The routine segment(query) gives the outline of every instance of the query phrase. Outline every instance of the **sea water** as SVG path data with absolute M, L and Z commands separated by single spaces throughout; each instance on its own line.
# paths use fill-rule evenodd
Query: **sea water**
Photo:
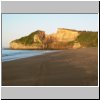
M 2 62 L 14 60 L 24 58 L 35 56 L 40 55 L 46 54 L 44 53 L 55 52 L 51 50 L 8 50 L 2 49 Z

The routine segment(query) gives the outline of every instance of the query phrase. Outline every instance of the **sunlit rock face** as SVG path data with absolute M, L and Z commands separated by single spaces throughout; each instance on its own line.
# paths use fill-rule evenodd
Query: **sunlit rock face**
M 19 39 L 17 39 L 11 42 L 10 44 L 10 48 L 15 49 L 44 49 L 46 46 L 46 49 L 49 45 L 50 48 L 56 48 L 54 49 L 59 48 L 64 48 L 66 47 L 61 47 L 63 46 L 58 44 L 62 43 L 64 44 L 62 45 L 66 45 L 64 43 L 70 42 L 70 41 L 74 41 L 77 37 L 79 34 L 79 32 L 75 30 L 68 29 L 62 28 L 58 28 L 56 33 L 50 34 L 51 35 L 46 35 L 44 31 L 38 30 L 34 32 L 33 32 L 27 36 L 23 37 L 22 37 Z M 76 48 L 80 47 L 79 44 L 75 44 L 73 48 Z
M 45 32 L 40 30 L 39 30 L 36 32 L 38 33 L 33 36 L 34 42 L 35 42 L 38 43 L 36 42 L 42 43 L 43 39 L 44 41 L 45 36 Z
M 41 49 L 42 47 L 41 43 L 40 45 L 39 43 L 38 45 L 34 43 L 35 44 L 29 45 L 25 45 L 20 43 L 12 42 L 10 44 L 10 48 L 13 49 Z
M 81 46 L 79 42 L 75 43 L 74 42 L 73 49 L 75 49 L 81 48 Z
M 77 37 L 79 34 L 79 32 L 75 30 L 67 29 L 62 28 L 58 28 L 56 33 L 53 34 L 53 36 L 57 38 L 58 41 L 69 42 L 70 41 L 74 41 Z

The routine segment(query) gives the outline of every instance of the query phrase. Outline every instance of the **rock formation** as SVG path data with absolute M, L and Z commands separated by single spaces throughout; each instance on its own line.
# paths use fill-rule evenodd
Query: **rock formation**
M 13 40 L 15 41 L 10 42 L 10 48 L 15 49 L 63 49 L 74 48 L 72 49 L 81 48 L 82 46 L 86 47 L 84 46 L 97 46 L 98 42 L 98 33 L 96 32 L 92 32 L 80 31 L 68 29 L 62 28 L 58 28 L 56 33 L 50 34 L 51 35 L 46 35 L 44 31 L 38 30 L 34 32 L 33 32 L 27 36 L 25 36 L 19 39 Z
M 53 36 L 56 37 L 59 42 L 61 41 L 62 43 L 62 41 L 65 42 L 74 41 L 77 37 L 79 34 L 79 32 L 75 30 L 67 29 L 62 28 L 58 28 L 57 31 L 57 33 L 54 33 Z
M 15 41 L 10 42 L 10 48 L 15 49 L 41 49 L 43 45 L 42 44 L 42 43 L 45 38 L 45 32 L 40 30 L 36 30 L 38 31 L 33 32 L 29 35 L 21 38 L 19 39 L 13 40 Z

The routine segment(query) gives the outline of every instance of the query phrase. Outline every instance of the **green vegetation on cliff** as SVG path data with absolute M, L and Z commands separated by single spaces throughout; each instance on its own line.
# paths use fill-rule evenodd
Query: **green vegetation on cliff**
M 31 45 L 35 43 L 41 43 L 42 41 L 45 37 L 45 33 L 42 31 L 38 31 L 40 30 L 33 32 L 29 35 L 21 38 L 20 39 L 16 39 L 14 42 L 20 43 L 26 45 Z M 36 37 L 39 37 L 36 42 L 35 38 L 34 40 L 35 35 L 39 35 Z
M 68 42 L 69 47 L 70 46 L 73 46 L 75 42 L 76 44 L 76 42 L 81 43 L 79 44 L 83 47 L 97 47 L 98 45 L 98 32 L 86 31 L 79 31 L 80 35 L 77 37 L 75 41 L 72 41 Z
M 82 46 L 89 47 L 94 47 L 98 46 L 98 32 L 94 32 L 86 31 L 81 31 L 79 36 L 77 37 L 76 41 L 78 41 Z

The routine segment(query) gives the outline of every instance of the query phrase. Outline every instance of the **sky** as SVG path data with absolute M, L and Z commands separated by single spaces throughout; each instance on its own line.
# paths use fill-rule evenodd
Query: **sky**
M 63 28 L 79 30 L 96 31 L 98 31 L 98 14 L 2 14 L 2 45 L 3 49 L 5 47 L 9 47 L 9 43 L 13 40 L 14 40 L 27 35 L 37 30 L 41 30 L 45 31 L 46 34 L 56 33 L 58 27 L 59 28 Z

